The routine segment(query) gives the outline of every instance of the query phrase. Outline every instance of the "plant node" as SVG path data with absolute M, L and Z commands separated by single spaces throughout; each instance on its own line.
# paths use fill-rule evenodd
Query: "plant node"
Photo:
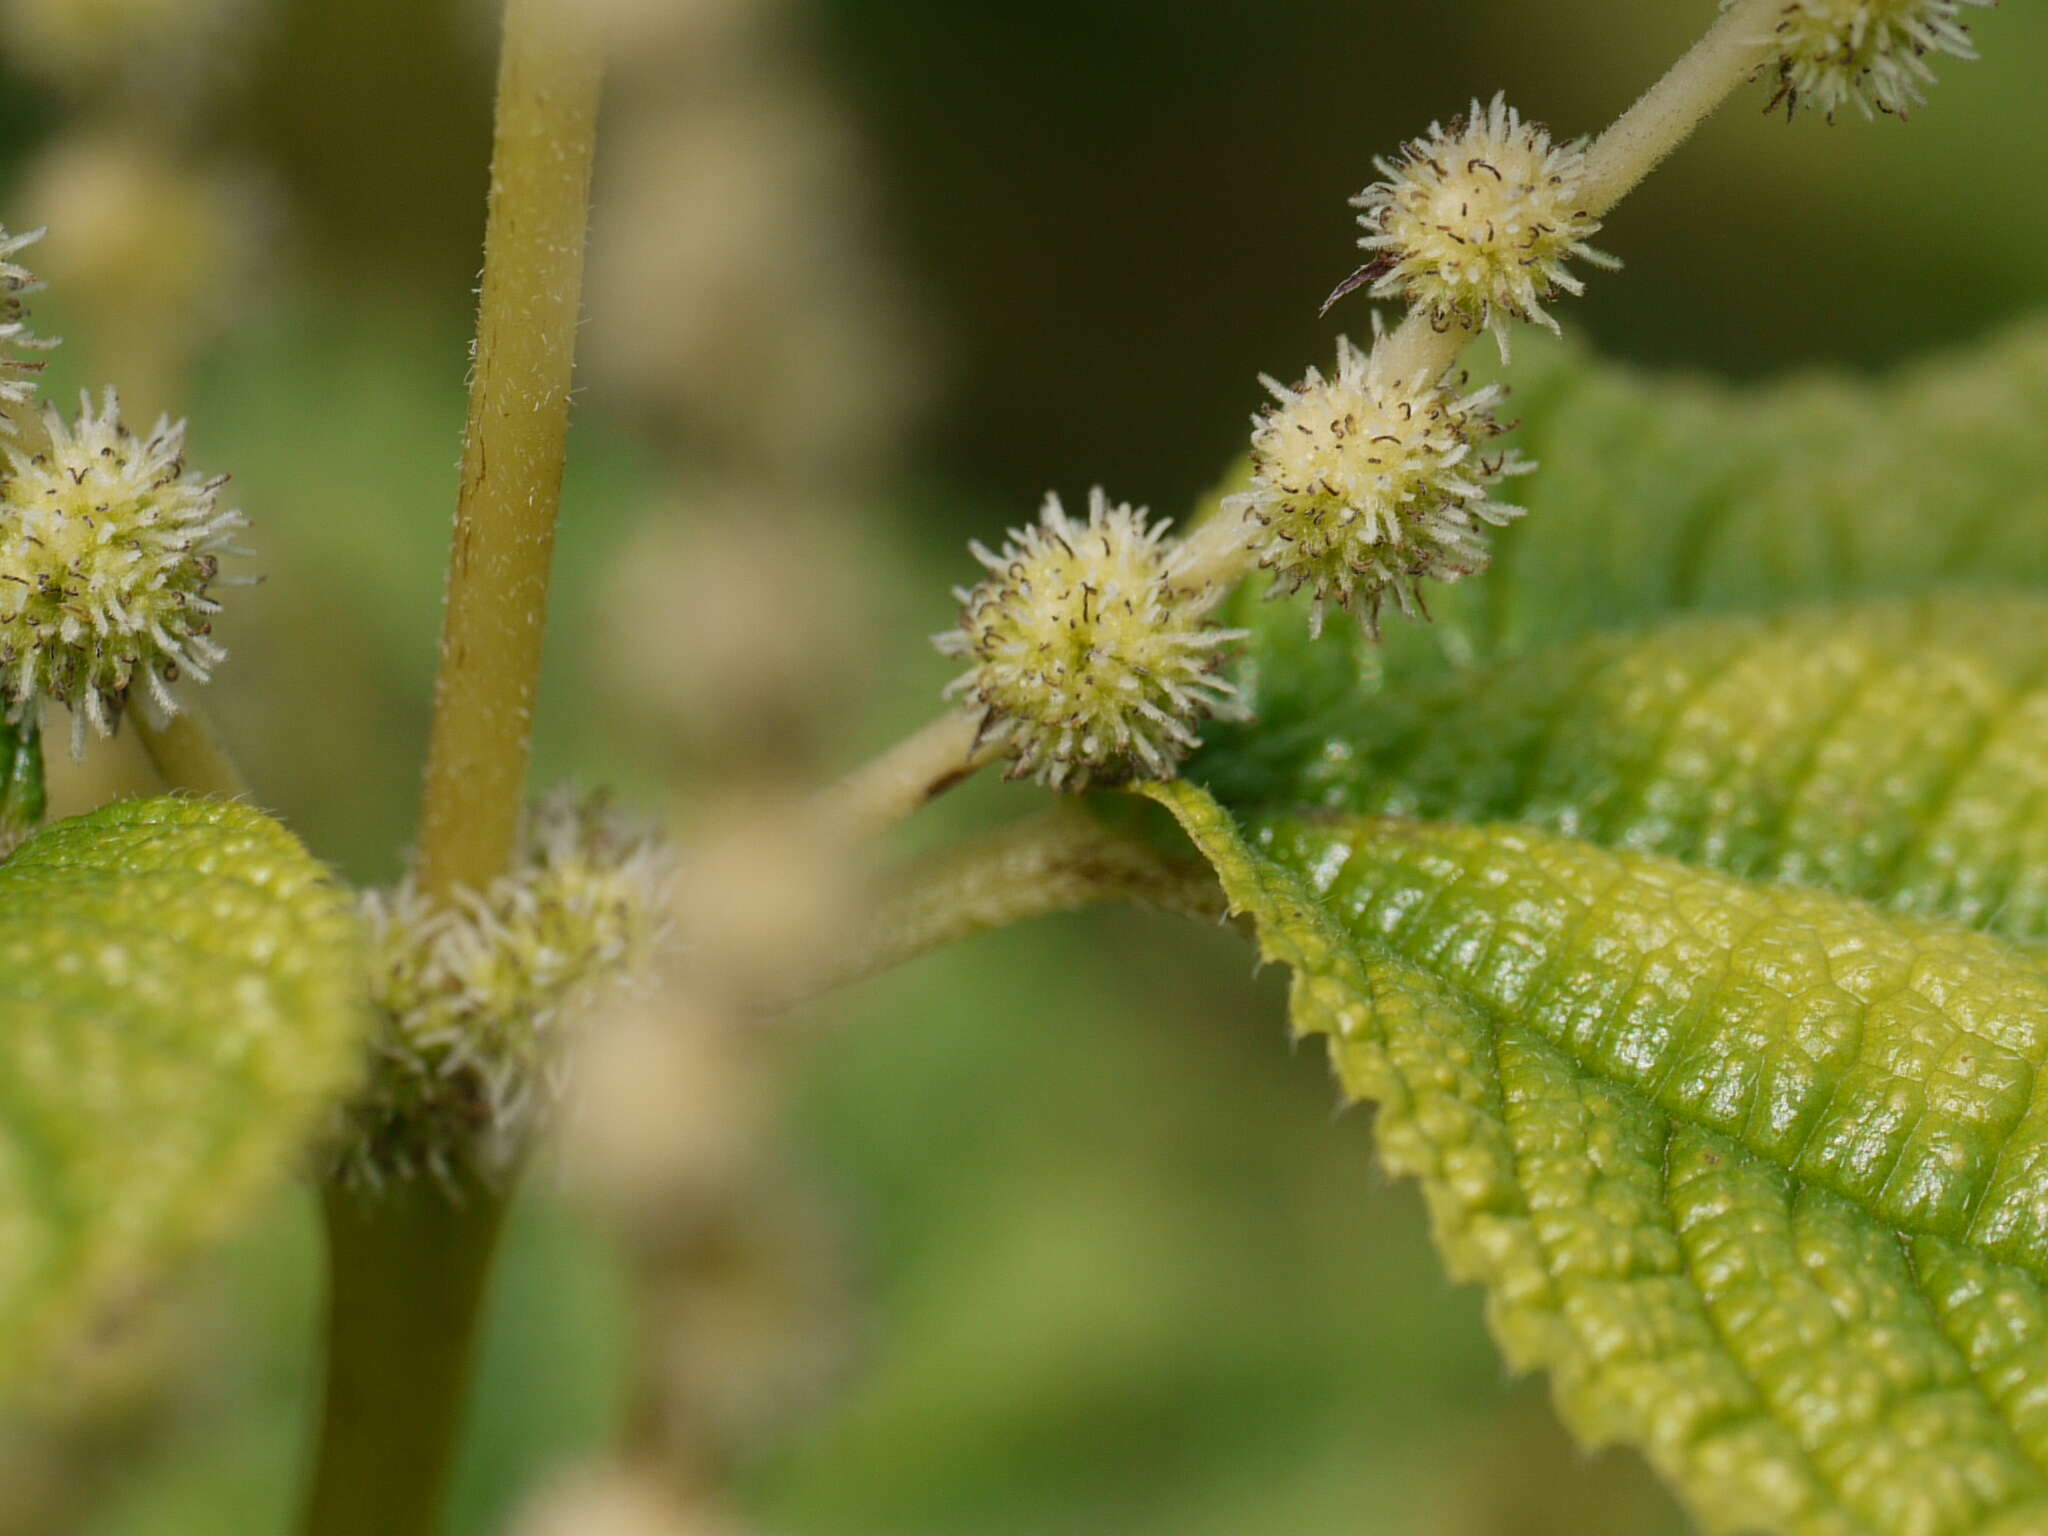
M 664 935 L 671 864 L 657 836 L 611 811 L 603 800 L 558 791 L 528 810 L 518 865 L 481 892 L 462 890 L 446 904 L 428 899 L 411 874 L 392 890 L 364 892 L 361 907 L 369 944 L 372 1001 L 380 1017 L 369 1086 L 348 1112 L 337 1160 L 342 1179 L 369 1186 L 426 1172 L 452 1186 L 464 1173 L 495 1181 L 515 1168 L 564 1095 L 568 1048 L 594 1014 L 646 982 Z

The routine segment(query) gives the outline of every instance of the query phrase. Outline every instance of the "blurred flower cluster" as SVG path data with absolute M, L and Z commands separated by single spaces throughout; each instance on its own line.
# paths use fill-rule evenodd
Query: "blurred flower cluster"
M 834 1377 L 854 1334 L 838 1218 L 782 1148 L 776 1125 L 794 1041 L 761 1014 L 849 923 L 861 877 L 850 850 L 816 834 L 805 801 L 838 744 L 830 734 L 862 696 L 867 560 L 854 530 L 895 465 L 918 402 L 919 348 L 878 240 L 859 144 L 816 71 L 798 11 L 778 0 L 592 0 L 611 51 L 614 114 L 593 241 L 587 362 L 596 387 L 640 423 L 677 487 L 617 562 L 603 605 L 605 677 L 651 750 L 689 790 L 673 913 L 682 948 L 663 980 L 589 1033 L 562 1147 L 568 1187 L 620 1241 L 635 1279 L 636 1365 L 626 1442 L 613 1458 L 570 1471 L 525 1515 L 520 1532 L 611 1536 L 707 1536 L 739 1528 L 721 1493 L 729 1466 L 768 1441 Z

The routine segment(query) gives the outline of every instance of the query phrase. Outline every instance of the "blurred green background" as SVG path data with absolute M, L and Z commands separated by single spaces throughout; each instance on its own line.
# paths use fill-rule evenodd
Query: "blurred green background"
M 808 1533 L 1500 1533 L 1679 1530 L 1668 1502 L 1634 1461 L 1571 1451 L 1538 1384 L 1505 1379 L 1469 1292 L 1440 1279 L 1413 1192 L 1376 1176 L 1360 1118 L 1338 1119 L 1321 1063 L 1286 1044 L 1280 986 L 1230 937 L 1118 911 L 989 936 L 862 987 L 822 1009 L 788 1120 L 792 1154 L 843 1230 L 855 1292 L 846 1368 L 747 1463 L 744 1501 L 763 1528 Z M 1367 323 L 1361 300 L 1318 323 L 1315 306 L 1354 258 L 1348 197 L 1400 139 L 1495 88 L 1568 134 L 1605 124 L 1708 22 L 1713 0 L 1456 0 L 797 0 L 779 35 L 855 146 L 887 300 L 913 321 L 921 407 L 892 453 L 849 494 L 858 707 L 821 726 L 818 765 L 845 765 L 924 717 L 948 671 L 923 638 L 947 622 L 964 541 L 1025 518 L 1048 485 L 1185 506 L 1240 449 L 1260 370 L 1293 376 Z M 456 457 L 485 178 L 492 29 L 481 0 L 294 0 L 246 7 L 237 63 L 174 129 L 192 160 L 236 166 L 262 206 L 261 258 L 165 395 L 193 418 L 193 462 L 232 471 L 266 578 L 223 627 L 235 653 L 212 698 L 263 799 L 354 879 L 390 879 L 412 827 Z M 1912 124 L 1767 120 L 1748 93 L 1613 218 L 1599 243 L 1630 263 L 1569 314 L 1597 349 L 1647 363 L 1749 376 L 1811 366 L 1868 368 L 1977 334 L 2048 297 L 2048 205 L 2038 178 L 2048 7 L 2020 0 L 1973 18 L 1985 61 L 1954 64 Z M 85 1466 L 95 1536 L 287 1529 L 315 1379 L 316 1241 L 307 1205 L 289 1197 L 208 1274 L 190 1310 L 198 1360 L 160 1420 Z M 666 614 L 622 611 L 611 573 L 650 518 L 690 515 L 694 433 L 595 370 L 577 424 L 536 768 L 687 807 L 690 770 L 613 666 L 618 632 L 665 636 Z M 496 1531 L 529 1490 L 610 1432 L 625 1352 L 619 1278 L 597 1237 L 542 1190 L 524 1203 L 500 1281 L 451 1530 Z M 18 61 L 0 101 L 0 200 L 11 228 L 41 223 L 34 163 L 110 107 Z M 59 397 L 130 356 L 52 269 L 37 320 L 72 340 L 51 362 Z M 1017 814 L 1033 793 L 977 783 L 911 841 Z M 785 596 L 770 570 L 755 576 L 769 622 Z

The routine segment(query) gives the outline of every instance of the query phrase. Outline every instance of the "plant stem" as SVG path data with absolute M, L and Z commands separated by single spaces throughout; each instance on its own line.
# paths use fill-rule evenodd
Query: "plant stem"
M 1454 366 L 1468 344 L 1479 334 L 1478 329 L 1457 322 L 1439 330 L 1429 316 L 1418 309 L 1410 311 L 1400 324 L 1376 347 L 1375 358 L 1385 376 L 1396 381 L 1438 380 Z
M 972 715 L 956 710 L 947 713 L 818 794 L 811 803 L 811 812 L 828 835 L 852 846 L 877 836 L 974 772 L 990 758 L 977 745 L 979 722 Z
M 1737 0 L 1672 68 L 1593 144 L 1586 159 L 1585 204 L 1595 216 L 1606 214 L 1738 87 L 1767 62 L 1775 45 L 1775 25 L 1785 0 Z M 861 836 L 884 830 L 981 765 L 972 752 L 971 721 L 950 715 L 889 751 L 820 798 L 830 813 Z M 1175 580 L 1197 613 L 1216 605 L 1249 570 L 1244 520 L 1219 514 L 1188 534 Z M 1375 347 L 1374 359 L 1386 375 L 1397 380 L 1438 379 L 1451 370 L 1478 329 L 1457 323 L 1442 328 L 1416 309 Z
M 1592 145 L 1588 153 L 1583 187 L 1587 211 L 1599 217 L 1607 213 L 1771 57 L 1785 0 L 1737 0 L 1684 56 Z
M 486 886 L 512 862 L 522 808 L 554 535 L 562 482 L 600 75 L 597 47 L 576 18 L 580 0 L 506 0 L 479 319 L 422 814 L 418 879 L 431 898 Z M 460 1431 L 478 1309 L 504 1204 L 500 1193 L 469 1183 L 455 1200 L 432 1182 L 400 1180 L 375 1194 L 332 1183 L 324 1193 L 329 1256 L 328 1377 L 321 1439 L 305 1526 L 308 1536 L 430 1536 Z
M 1769 60 L 1776 43 L 1776 26 L 1786 0 L 1737 0 L 1649 90 L 1595 141 L 1588 151 L 1583 189 L 1586 212 L 1604 217 L 1732 93 Z M 1440 328 L 1421 310 L 1413 310 L 1374 348 L 1374 360 L 1386 376 L 1401 381 L 1438 379 L 1452 369 L 1478 329 L 1458 323 Z M 1210 589 L 1212 604 L 1246 571 L 1243 543 L 1246 530 L 1240 520 L 1217 516 L 1189 536 L 1181 579 L 1190 589 Z
M 453 1198 L 439 1183 L 423 1178 L 397 1181 L 377 1191 L 332 1182 L 323 1190 L 328 1266 L 325 1399 L 316 1474 L 304 1521 L 305 1536 L 431 1536 L 458 1442 L 481 1303 L 505 1206 L 501 1194 L 470 1183 Z
M 181 701 L 181 711 L 162 728 L 153 727 L 141 712 L 135 713 L 136 736 L 168 787 L 207 796 L 232 799 L 248 795 L 248 783 L 224 747 L 210 721 L 202 717 L 189 702 Z
M 1212 871 L 1198 861 L 1174 859 L 1075 806 L 1063 805 L 927 857 L 887 883 L 853 937 L 776 1006 L 784 1006 L 877 974 L 973 934 L 1109 901 L 1126 901 L 1214 921 L 1225 915 L 1225 901 Z
M 478 329 L 423 804 L 417 876 L 429 896 L 485 887 L 511 862 L 522 811 L 553 545 L 562 482 L 600 75 L 597 46 L 574 16 L 580 0 L 507 0 Z

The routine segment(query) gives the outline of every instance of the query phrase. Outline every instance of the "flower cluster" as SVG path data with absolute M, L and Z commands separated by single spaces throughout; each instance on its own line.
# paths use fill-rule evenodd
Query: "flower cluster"
M 0 669 L 16 716 L 46 696 L 73 708 L 73 753 L 81 750 L 87 721 L 104 736 L 112 732 L 139 681 L 145 702 L 162 717 L 177 710 L 168 685 L 182 674 L 204 681 L 225 653 L 209 633 L 220 604 L 211 596 L 223 554 L 239 553 L 231 541 L 245 520 L 219 501 L 224 477 L 205 477 L 185 469 L 182 426 L 161 420 L 146 438 L 126 428 L 111 389 L 96 412 L 88 396 L 74 426 L 46 408 L 47 447 L 7 447 L 8 474 L 0 484 Z
M 1936 80 L 1926 56 L 1937 53 L 1968 61 L 1978 58 L 1961 16 L 1964 5 L 1989 6 L 1997 0 L 1788 0 L 1776 30 L 1779 89 L 1773 103 L 1784 102 L 1789 113 L 1806 104 L 1832 121 L 1843 106 L 1852 103 L 1869 119 L 1880 113 L 1902 116 L 1925 101 L 1924 87 Z
M 111 735 L 133 697 L 158 721 L 178 710 L 170 685 L 182 675 L 203 682 L 226 653 L 212 637 L 215 586 L 234 581 L 221 575 L 221 557 L 242 553 L 232 541 L 245 519 L 219 499 L 225 479 L 189 472 L 184 461 L 184 425 L 161 418 L 146 436 L 123 423 L 117 396 L 109 388 L 98 406 L 86 395 L 74 424 L 46 404 L 36 430 L 25 430 L 22 415 L 35 398 L 35 363 L 19 353 L 52 345 L 29 332 L 22 300 L 40 285 L 13 257 L 42 234 L 10 235 L 0 229 L 0 430 L 15 440 L 0 443 L 0 686 L 9 719 L 20 721 L 44 697 L 71 708 L 73 755 L 82 754 L 87 727 Z
M 1274 595 L 1308 588 L 1315 596 L 1310 628 L 1319 635 L 1326 602 L 1349 608 L 1376 639 L 1382 605 L 1390 597 L 1405 615 L 1428 617 L 1421 581 L 1457 581 L 1484 568 L 1489 557 L 1486 529 L 1522 516 L 1522 509 L 1490 499 L 1498 480 L 1533 468 L 1508 451 L 1488 457 L 1484 446 L 1502 431 L 1492 411 L 1503 391 L 1493 385 L 1462 396 L 1439 380 L 1388 378 L 1374 358 L 1340 338 L 1336 376 L 1327 379 L 1313 367 L 1295 389 L 1264 378 L 1276 404 L 1254 420 L 1251 488 L 1223 502 L 1255 526 L 1248 543 L 1259 567 L 1274 572 Z
M 1557 329 L 1542 303 L 1557 292 L 1581 294 L 1584 286 L 1565 265 L 1575 257 L 1606 268 L 1619 263 L 1585 244 L 1600 223 L 1581 203 L 1586 154 L 1581 143 L 1555 145 L 1542 125 L 1526 121 L 1498 94 L 1486 107 L 1474 100 L 1468 114 L 1405 145 L 1396 158 L 1375 161 L 1382 178 L 1352 199 L 1365 233 L 1359 243 L 1372 257 L 1332 298 L 1368 284 L 1373 297 L 1401 297 L 1417 307 L 1441 330 L 1454 325 L 1491 330 L 1506 359 L 1509 321 L 1517 317 Z
M 410 876 L 392 890 L 365 892 L 361 903 L 370 952 L 371 997 L 381 1019 L 370 1086 L 347 1114 L 338 1155 L 340 1175 L 365 1184 L 427 1172 L 445 1181 L 464 1171 L 487 1179 L 509 1172 L 548 1122 L 566 1087 L 567 1048 L 588 1020 L 648 979 L 665 933 L 671 864 L 660 840 L 594 801 L 557 791 L 529 812 L 518 866 L 482 892 L 463 892 L 448 903 L 430 901 Z
M 1200 622 L 1231 584 L 1253 567 L 1274 574 L 1269 596 L 1310 593 L 1309 630 L 1319 636 L 1328 604 L 1350 609 L 1375 641 L 1385 607 L 1427 620 L 1426 582 L 1457 582 L 1486 568 L 1494 530 L 1524 514 L 1494 495 L 1501 481 L 1535 467 L 1500 446 L 1499 385 L 1465 391 L 1456 356 L 1474 332 L 1491 332 L 1506 363 L 1514 320 L 1560 329 L 1544 306 L 1558 294 L 1584 293 L 1573 264 L 1620 265 L 1589 244 L 1610 201 L 1670 147 L 1668 129 L 1695 121 L 1770 48 L 1781 82 L 1779 99 L 1833 113 L 1851 99 L 1868 112 L 1904 113 L 1932 77 L 1928 56 L 1975 57 L 1961 11 L 1996 0 L 1754 0 L 1723 19 L 1702 67 L 1674 70 L 1643 102 L 1648 116 L 1590 151 L 1586 140 L 1561 143 L 1497 95 L 1374 162 L 1381 178 L 1354 197 L 1368 259 L 1323 306 L 1359 289 L 1410 307 L 1399 331 L 1384 333 L 1376 316 L 1370 353 L 1341 340 L 1333 378 L 1311 368 L 1298 386 L 1262 379 L 1274 403 L 1253 419 L 1250 485 L 1222 499 L 1223 517 L 1176 546 L 1130 507 L 1110 508 L 1098 490 L 1083 527 L 1050 501 L 1039 526 L 1016 532 L 999 557 L 974 546 L 990 577 L 966 593 L 959 627 L 936 638 L 940 649 L 972 664 L 948 689 L 980 712 L 980 748 L 993 743 L 1024 773 L 1057 788 L 1079 788 L 1106 774 L 1169 776 L 1192 747 L 1199 718 L 1232 707 L 1236 688 L 1217 674 L 1225 633 Z M 1777 18 L 1769 36 L 1751 34 L 1769 14 Z
M 132 107 L 137 97 L 173 102 L 187 97 L 213 75 L 223 55 L 232 52 L 238 36 L 250 32 L 252 0 L 0 0 L 0 35 L 7 37 L 10 62 L 69 94 L 86 100 L 110 89 L 121 91 L 124 106 Z
M 1096 487 L 1085 524 L 1069 518 L 1056 495 L 1047 498 L 1038 523 L 1014 531 L 999 555 L 975 543 L 972 551 L 991 574 L 979 586 L 955 591 L 963 609 L 958 627 L 933 638 L 939 651 L 972 663 L 947 691 L 964 697 L 982 714 L 982 738 L 1012 758 L 1011 777 L 1032 776 L 1054 789 L 1081 789 L 1098 776 L 1135 767 L 1150 777 L 1171 777 L 1179 761 L 1199 743 L 1195 724 L 1228 704 L 1236 688 L 1217 674 L 1220 646 L 1240 633 L 1205 626 L 1192 592 L 1179 582 L 1178 547 L 1167 540 L 1165 522 L 1149 522 L 1144 510 L 1110 503 Z

